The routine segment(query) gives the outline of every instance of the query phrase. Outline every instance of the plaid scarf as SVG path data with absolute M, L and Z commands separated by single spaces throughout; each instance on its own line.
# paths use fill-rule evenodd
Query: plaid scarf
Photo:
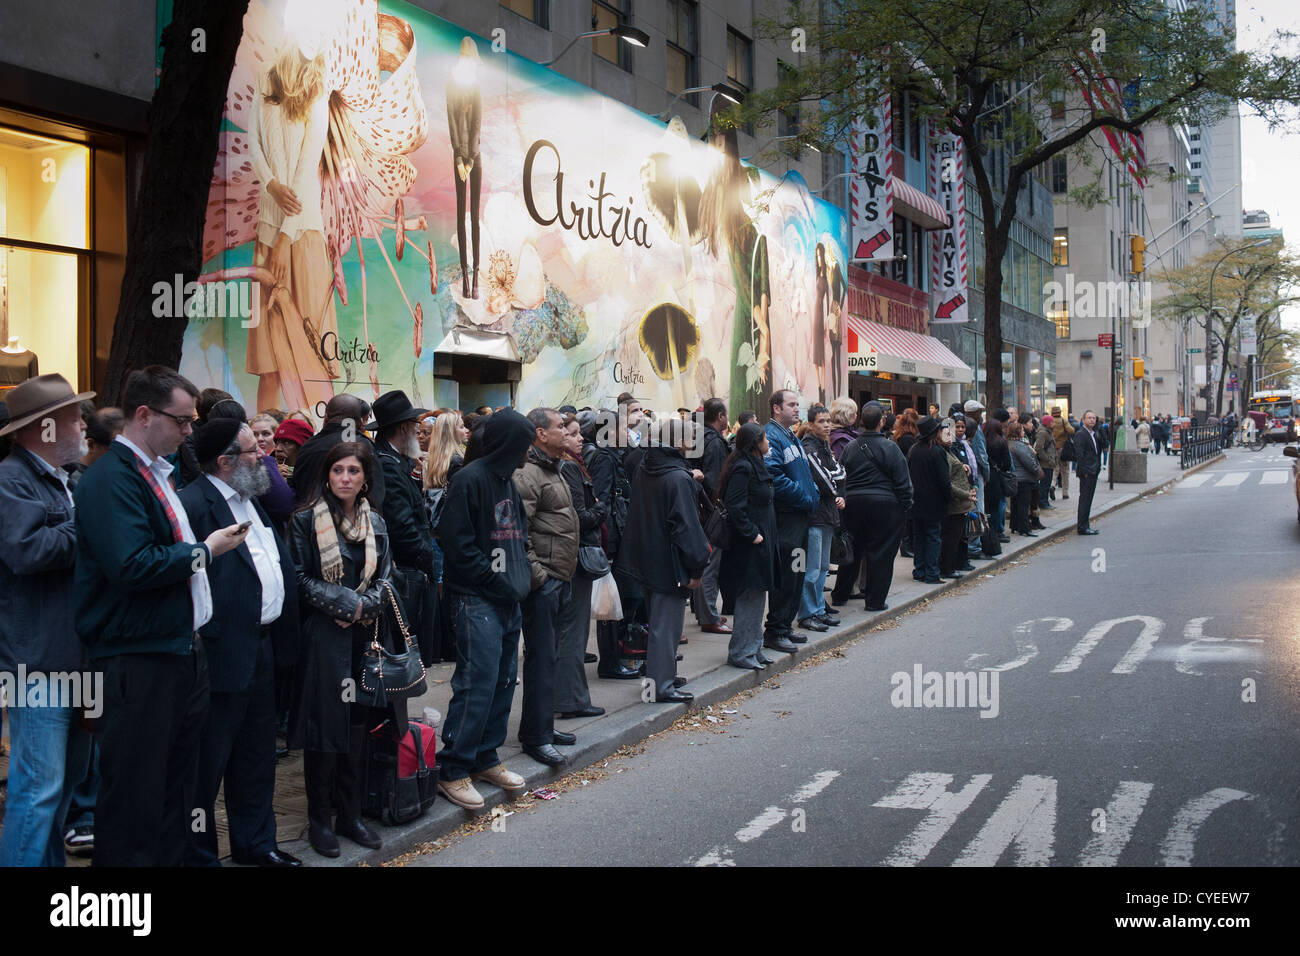
M 357 502 L 355 524 L 343 516 L 337 529 L 326 501 L 321 496 L 313 506 L 313 523 L 323 579 L 337 585 L 343 578 L 343 566 L 339 537 L 340 532 L 348 541 L 365 541 L 364 567 L 355 591 L 360 592 L 365 590 L 376 570 L 377 564 L 377 549 L 370 513 L 370 504 L 363 498 Z
M 145 465 L 132 453 L 133 457 L 140 473 L 157 499 L 162 504 L 171 526 L 175 542 L 179 543 L 185 540 L 183 531 L 177 515 L 165 493 L 149 466 Z

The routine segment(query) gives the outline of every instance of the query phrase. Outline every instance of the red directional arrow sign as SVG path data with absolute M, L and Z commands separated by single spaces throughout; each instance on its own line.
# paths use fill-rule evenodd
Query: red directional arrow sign
M 869 260 L 875 251 L 890 241 L 891 235 L 888 230 L 883 229 L 866 241 L 860 240 L 852 258 L 856 260 Z
M 936 317 L 945 319 L 948 318 L 966 301 L 963 295 L 959 294 L 939 305 L 936 309 Z

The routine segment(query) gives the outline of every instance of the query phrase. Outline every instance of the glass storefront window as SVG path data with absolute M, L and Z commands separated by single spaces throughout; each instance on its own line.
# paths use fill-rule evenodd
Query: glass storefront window
M 73 383 L 78 382 L 78 256 L 73 253 L 61 253 L 0 246 L 0 331 L 6 342 L 16 337 L 18 346 L 36 353 L 40 373 L 58 372 Z
M 80 249 L 88 249 L 88 185 L 89 149 L 82 145 L 44 138 L 0 127 L 0 237 Z
M 35 352 L 40 373 L 58 372 L 77 384 L 81 280 L 80 262 L 89 244 L 89 148 L 0 126 L 0 345 Z

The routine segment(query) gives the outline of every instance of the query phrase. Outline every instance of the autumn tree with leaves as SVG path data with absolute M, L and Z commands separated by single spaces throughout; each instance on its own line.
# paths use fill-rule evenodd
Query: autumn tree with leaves
M 1214 406 L 1216 416 L 1222 414 L 1225 383 L 1231 363 L 1230 352 L 1236 349 L 1236 336 L 1244 316 L 1256 316 L 1259 355 L 1257 367 L 1277 370 L 1289 344 L 1294 344 L 1294 335 L 1281 328 L 1281 310 L 1300 301 L 1300 259 L 1277 238 L 1260 245 L 1244 244 L 1239 237 L 1221 239 L 1217 246 L 1183 268 L 1164 274 L 1170 292 L 1152 306 L 1153 319 L 1167 323 L 1196 322 L 1203 325 L 1209 319 L 1212 338 L 1219 346 L 1219 371 Z M 1246 396 L 1254 388 L 1249 380 L 1239 383 Z
M 806 38 L 808 53 L 775 89 L 755 93 L 733 111 L 736 122 L 757 120 L 813 102 L 818 107 L 800 112 L 803 141 L 826 146 L 848 143 L 852 124 L 885 92 L 913 95 L 922 115 L 960 135 L 985 226 L 983 331 L 986 369 L 1000 369 L 1003 344 L 1001 320 L 1004 262 L 1016 209 L 1034 171 L 1062 152 L 1087 150 L 1091 136 L 1104 128 L 1139 134 L 1148 123 L 1213 122 L 1236 99 L 1272 122 L 1281 122 L 1283 109 L 1300 98 L 1300 61 L 1285 54 L 1294 37 L 1277 33 L 1269 55 L 1233 51 L 1230 36 L 1220 33 L 1205 5 L 1189 4 L 1186 10 L 1169 9 L 1161 0 L 869 0 L 795 1 L 777 16 L 761 22 L 761 32 L 774 39 Z M 1078 103 L 1079 82 L 1100 83 L 1104 74 L 1132 90 L 1130 108 L 1113 111 Z M 987 399 L 991 407 L 1003 402 L 1001 375 L 987 378 Z

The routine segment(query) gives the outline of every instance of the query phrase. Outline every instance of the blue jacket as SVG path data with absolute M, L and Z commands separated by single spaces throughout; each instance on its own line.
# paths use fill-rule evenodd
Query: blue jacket
M 247 542 L 213 560 L 207 571 L 214 599 L 214 616 L 200 631 L 205 643 L 211 692 L 232 693 L 246 690 L 252 685 L 261 639 L 262 587 Z M 297 575 L 287 545 L 258 499 L 252 499 L 252 506 L 275 539 L 286 594 L 279 618 L 268 626 L 276 669 L 291 667 L 298 655 L 299 622 Z M 196 539 L 203 540 L 208 534 L 236 523 L 228 501 L 205 474 L 178 492 Z
M 977 426 L 972 429 L 968 418 L 967 438 L 976 456 L 981 484 L 987 484 L 990 476 L 990 466 L 986 442 L 981 426 Z
M 0 670 L 13 674 L 20 662 L 31 672 L 74 671 L 81 669 L 83 653 L 74 626 L 73 572 L 76 555 L 76 537 L 72 506 L 61 483 L 27 450 L 18 445 L 0 465 Z
M 773 478 L 773 503 L 776 511 L 801 511 L 811 515 L 816 509 L 820 499 L 802 444 L 790 430 L 774 421 L 769 421 L 765 427 L 769 443 L 769 452 L 764 460 Z
M 194 610 L 188 582 L 197 567 L 210 565 L 211 555 L 204 543 L 174 542 L 172 527 L 163 506 L 139 472 L 134 452 L 123 443 L 114 441 L 106 453 L 83 473 L 76 490 L 77 562 L 75 576 L 76 629 L 92 660 L 123 653 L 158 653 L 189 654 L 193 641 Z

